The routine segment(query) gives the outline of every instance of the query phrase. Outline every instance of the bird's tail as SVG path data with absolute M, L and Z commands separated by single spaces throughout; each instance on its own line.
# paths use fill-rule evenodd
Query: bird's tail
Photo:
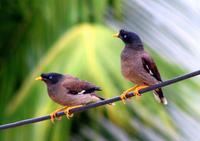
M 164 96 L 161 88 L 159 88 L 153 91 L 153 93 L 155 98 L 158 102 L 164 104 L 162 105 L 167 105 L 167 103 L 168 103 L 166 98 Z
M 98 100 L 104 100 L 106 99 L 96 94 L 94 94 L 92 95 L 96 97 L 100 99 Z M 108 105 L 114 106 L 116 104 L 114 103 L 109 103 Z

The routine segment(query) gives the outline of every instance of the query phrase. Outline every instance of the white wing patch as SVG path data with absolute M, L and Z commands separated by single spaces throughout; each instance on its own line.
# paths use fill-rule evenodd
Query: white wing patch
M 77 94 L 79 95 L 84 94 L 85 90 L 82 90 L 82 91 Z
M 149 67 L 147 66 L 149 65 L 145 65 L 148 70 L 151 76 L 152 75 L 153 77 L 153 74 Z

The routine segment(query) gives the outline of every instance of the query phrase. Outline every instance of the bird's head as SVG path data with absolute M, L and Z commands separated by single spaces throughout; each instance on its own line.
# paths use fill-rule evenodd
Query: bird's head
M 59 83 L 59 79 L 60 81 L 63 76 L 62 74 L 56 73 L 42 73 L 40 76 L 35 79 L 36 80 L 42 80 L 43 81 L 47 84 L 56 84 L 58 81 Z
M 126 44 L 142 44 L 142 42 L 140 38 L 136 33 L 127 31 L 123 29 L 122 28 L 119 32 L 119 33 L 113 35 L 114 37 L 118 37 L 119 38 Z

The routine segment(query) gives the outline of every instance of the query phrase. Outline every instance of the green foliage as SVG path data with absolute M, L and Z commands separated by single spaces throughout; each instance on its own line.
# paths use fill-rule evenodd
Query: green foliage
M 0 110 L 4 113 L 5 108 L 10 99 L 15 96 L 22 83 L 29 73 L 34 69 L 38 62 L 49 49 L 52 45 L 55 42 L 68 30 L 72 27 L 78 24 L 87 22 L 94 23 L 103 23 L 104 15 L 108 7 L 112 7 L 112 5 L 116 5 L 116 3 L 120 3 L 120 1 L 109 3 L 111 2 L 107 0 L 95 1 L 97 0 L 48 0 L 44 1 L 34 0 L 29 1 L 21 0 L 7 1 L 0 1 L 0 21 L 1 19 L 0 28 L 0 84 L 1 82 L 0 89 Z M 0 123 L 4 123 L 4 117 L 0 117 Z M 120 14 L 116 11 L 119 17 Z
M 48 114 L 57 108 L 59 106 L 52 102 L 48 97 L 45 86 L 42 82 L 34 81 L 34 78 L 42 72 L 53 72 L 68 73 L 92 82 L 102 87 L 103 91 L 101 94 L 104 97 L 109 98 L 121 94 L 121 92 L 131 86 L 133 85 L 124 80 L 120 73 L 120 64 L 119 55 L 123 45 L 120 40 L 112 38 L 112 31 L 100 25 L 91 25 L 85 24 L 73 28 L 58 39 L 46 54 L 35 69 L 26 80 L 17 94 L 7 106 L 6 111 L 6 122 L 14 121 L 22 119 L 40 116 Z M 63 117 L 62 121 L 58 121 L 54 124 L 48 121 L 7 130 L 4 134 L 2 134 L 5 140 L 17 140 L 21 139 L 26 140 L 35 140 L 35 137 L 38 136 L 37 140 L 62 140 L 82 138 L 82 140 L 92 140 L 92 138 L 97 138 L 97 140 L 101 138 L 112 139 L 116 140 L 122 138 L 117 135 L 123 135 L 130 139 L 136 138 L 141 140 L 148 139 L 148 133 L 152 132 L 152 133 L 159 137 L 172 140 L 181 135 L 180 134 L 170 117 L 168 109 L 164 108 L 154 100 L 152 94 L 147 94 L 139 99 L 134 97 L 127 105 L 122 104 L 122 102 L 118 103 L 114 107 L 110 106 L 103 107 L 76 114 L 73 119 L 69 120 Z M 161 69 L 161 73 L 165 72 L 164 76 L 169 77 L 178 72 L 176 70 L 167 72 L 161 68 L 164 67 L 173 68 L 173 66 L 162 59 L 152 52 L 153 55 L 158 62 L 158 65 Z M 176 101 L 168 93 L 174 93 L 174 98 L 181 95 L 176 94 L 178 86 L 174 88 L 172 87 L 166 89 L 165 93 L 169 100 Z M 142 126 L 143 131 L 140 131 Z
M 120 0 L 52 0 L 44 1 L 32 0 L 30 1 L 18 0 L 13 1 L 0 1 L 0 17 L 1 21 L 0 26 L 0 83 L 0 107 L 1 113 L 0 122 L 1 124 L 48 114 L 55 110 L 59 106 L 51 101 L 47 94 L 45 85 L 41 82 L 34 81 L 34 78 L 44 72 L 53 72 L 68 73 L 81 78 L 92 82 L 102 87 L 103 91 L 99 94 L 106 98 L 110 98 L 114 96 L 119 95 L 126 89 L 133 85 L 124 79 L 120 72 L 120 53 L 122 49 L 123 43 L 119 40 L 112 38 L 113 31 L 103 25 L 104 17 L 107 8 L 113 8 L 116 18 L 121 19 L 121 5 Z M 69 120 L 65 118 L 53 124 L 49 121 L 42 122 L 21 127 L 5 130 L 0 132 L 0 140 L 8 141 L 23 140 L 101 140 L 157 140 L 161 139 L 168 140 L 179 140 L 183 139 L 182 129 L 186 128 L 184 125 L 178 122 L 177 118 L 183 118 L 186 114 L 196 119 L 200 118 L 198 100 L 197 94 L 199 87 L 195 81 L 189 80 L 173 85 L 164 89 L 165 94 L 169 102 L 169 107 L 163 107 L 155 101 L 151 93 L 145 95 L 140 98 L 134 98 L 125 105 L 118 101 L 114 107 L 108 106 L 101 107 L 83 112 L 75 115 L 74 118 Z M 163 78 L 169 79 L 185 72 L 164 58 L 147 48 L 156 61 Z

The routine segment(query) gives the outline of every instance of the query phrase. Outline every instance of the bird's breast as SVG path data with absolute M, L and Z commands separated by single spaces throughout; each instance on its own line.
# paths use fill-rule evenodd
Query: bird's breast
M 56 86 L 57 85 L 49 87 L 48 88 L 48 94 L 51 99 L 55 102 L 59 104 L 63 105 L 63 104 L 65 97 L 66 90 L 62 87 Z
M 55 101 L 55 99 L 57 95 L 56 92 L 57 94 L 57 89 L 52 87 L 48 87 L 48 94 L 51 99 Z
M 133 51 L 127 50 L 123 50 L 121 54 L 121 71 L 124 77 L 128 80 L 134 83 L 139 84 L 140 82 L 140 78 L 139 74 L 141 73 L 138 73 L 144 70 L 140 70 L 143 68 L 142 63 L 141 57 L 140 57 L 138 53 Z

